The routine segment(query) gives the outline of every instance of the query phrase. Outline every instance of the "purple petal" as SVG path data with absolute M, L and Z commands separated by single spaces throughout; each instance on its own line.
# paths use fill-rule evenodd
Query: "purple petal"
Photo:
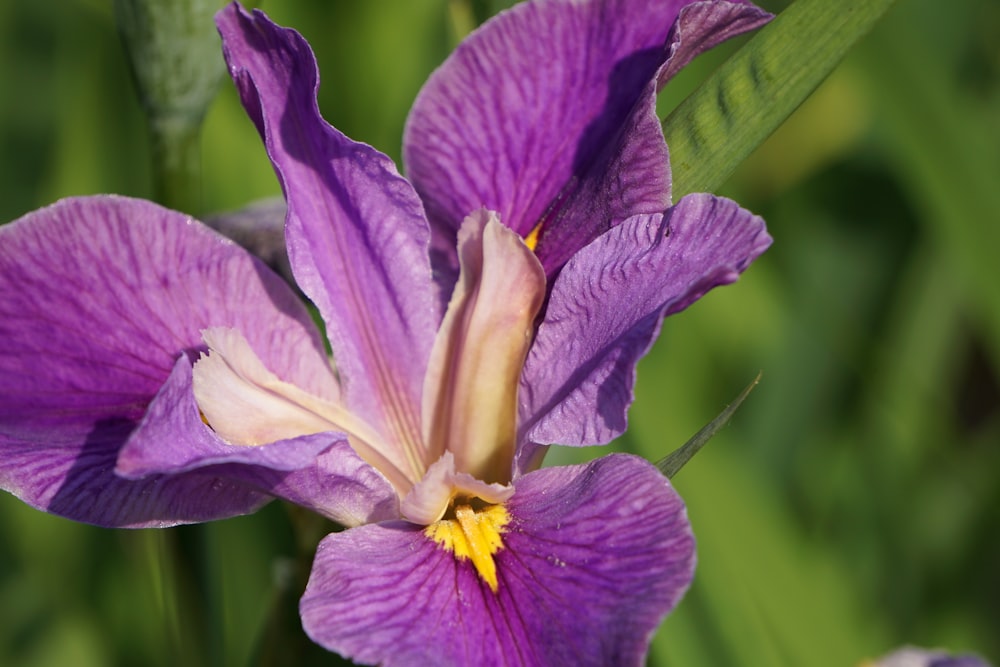
M 768 16 L 751 5 L 720 2 L 697 3 L 710 7 L 684 15 L 693 18 L 674 25 L 687 1 L 607 0 L 587 2 L 526 2 L 496 17 L 471 35 L 431 77 L 414 104 L 406 129 L 403 151 L 408 174 L 424 201 L 440 247 L 454 246 L 454 233 L 466 215 L 481 207 L 500 212 L 501 220 L 524 237 L 542 224 L 537 253 L 550 276 L 572 255 L 602 232 L 634 214 L 660 212 L 670 205 L 670 184 L 667 152 L 655 107 L 656 78 L 671 57 L 681 63 L 720 40 L 759 24 Z M 719 35 L 712 32 L 721 21 Z
M 977 656 L 969 654 L 963 655 L 953 655 L 941 650 L 930 650 L 909 646 L 898 649 L 874 662 L 864 664 L 874 667 L 990 667 L 988 663 Z
M 272 499 L 257 489 L 211 469 L 178 476 L 155 475 L 136 481 L 123 480 L 112 473 L 117 453 L 133 426 L 131 422 L 103 422 L 95 425 L 89 433 L 58 432 L 43 438 L 31 434 L 15 439 L 0 437 L 3 461 L 0 477 L 0 486 L 38 509 L 79 521 L 109 527 L 161 527 L 219 519 L 253 512 Z
M 239 244 L 261 259 L 290 283 L 294 282 L 285 246 L 284 227 L 286 204 L 282 197 L 269 197 L 249 204 L 237 210 L 216 214 L 204 220 L 207 225 Z
M 318 83 L 315 60 L 307 43 L 297 32 L 276 26 L 261 12 L 248 13 L 234 3 L 216 15 L 227 60 L 244 104 L 259 129 L 288 201 L 286 232 L 289 256 L 298 283 L 323 314 L 344 390 L 345 401 L 351 410 L 408 448 L 420 447 L 420 396 L 427 359 L 441 315 L 441 302 L 432 280 L 428 255 L 429 231 L 420 200 L 388 158 L 368 146 L 352 141 L 322 120 L 315 100 Z M 402 469 L 406 459 L 401 453 L 396 463 Z
M 301 606 L 303 624 L 310 636 L 323 646 L 365 664 L 402 665 L 640 665 L 659 621 L 676 605 L 693 577 L 694 543 L 682 501 L 665 480 L 647 461 L 627 455 L 611 455 L 586 465 L 545 469 L 523 476 L 507 506 L 511 519 L 503 536 L 504 547 L 495 555 L 499 585 L 495 594 L 479 576 L 469 560 L 461 561 L 430 540 L 420 528 L 400 522 L 365 526 L 327 537 L 321 544 Z
M 636 363 L 648 350 L 658 332 L 663 317 L 682 310 L 715 286 L 732 282 L 771 243 L 762 221 L 730 200 L 705 194 L 693 194 L 685 197 L 665 215 L 638 216 L 607 232 L 568 262 L 553 287 L 552 294 L 522 375 L 521 408 L 522 441 L 576 445 L 607 443 L 626 427 L 626 410 L 631 402 Z M 518 466 L 522 471 L 533 453 L 530 444 L 518 452 Z
M 0 228 L 0 399 L 0 485 L 34 506 L 79 520 L 108 525 L 153 525 L 200 520 L 250 511 L 264 501 L 257 493 L 225 483 L 214 489 L 214 475 L 202 472 L 190 480 L 123 482 L 112 473 L 119 448 L 169 375 L 178 356 L 201 345 L 200 329 L 215 325 L 235 327 L 243 331 L 275 371 L 318 392 L 330 390 L 331 375 L 316 373 L 315 360 L 324 358 L 319 337 L 305 309 L 284 282 L 239 247 L 183 215 L 146 202 L 118 197 L 67 199 Z
M 668 39 L 670 55 L 657 77 L 660 89 L 696 56 L 731 38 L 760 27 L 774 16 L 745 0 L 727 1 L 692 2 L 681 9 L 673 31 Z
M 187 473 L 207 470 L 310 509 L 344 525 L 351 525 L 399 517 L 397 494 L 385 478 L 356 454 L 343 434 L 319 433 L 257 446 L 229 445 L 202 422 L 192 389 L 192 363 L 183 355 L 177 362 L 170 377 L 151 404 L 144 418 L 122 449 L 117 462 L 116 472 L 123 477 L 140 480 L 150 475 Z

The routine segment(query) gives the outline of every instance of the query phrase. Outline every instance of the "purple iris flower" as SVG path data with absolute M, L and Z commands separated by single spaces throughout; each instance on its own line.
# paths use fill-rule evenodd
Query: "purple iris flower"
M 859 667 L 990 667 L 989 663 L 977 656 L 970 654 L 957 655 L 940 650 L 930 650 L 907 646 L 881 658 L 875 662 L 864 663 Z
M 405 135 L 406 181 L 386 156 L 343 135 L 320 118 L 315 96 L 318 80 L 313 54 L 302 37 L 234 4 L 217 15 L 227 61 L 247 112 L 261 133 L 287 199 L 286 243 L 296 281 L 322 317 L 333 360 L 307 310 L 290 287 L 250 254 L 184 215 L 138 200 L 107 196 L 63 200 L 0 228 L 0 484 L 39 509 L 103 526 L 156 527 L 250 513 L 274 497 L 297 503 L 351 528 L 322 540 L 301 605 L 302 624 L 316 642 L 357 661 L 389 665 L 640 664 L 656 627 L 687 589 L 694 567 L 694 542 L 681 499 L 653 465 L 636 456 L 613 454 L 584 465 L 539 469 L 547 445 L 603 445 L 624 431 L 637 360 L 649 349 L 663 320 L 718 285 L 731 282 L 771 243 L 762 220 L 722 197 L 693 193 L 671 206 L 668 156 L 654 107 L 657 90 L 694 56 L 722 40 L 763 24 L 770 16 L 747 2 L 632 0 L 541 0 L 516 6 L 476 30 L 431 78 L 414 104 Z

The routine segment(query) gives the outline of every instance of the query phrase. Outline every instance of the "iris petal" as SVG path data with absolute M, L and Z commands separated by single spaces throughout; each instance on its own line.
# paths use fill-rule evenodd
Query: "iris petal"
M 494 593 L 469 559 L 462 559 L 427 537 L 424 530 L 402 522 L 371 525 L 328 536 L 321 544 L 301 606 L 304 627 L 315 641 L 356 661 L 389 666 L 436 665 L 568 665 L 641 665 L 651 637 L 663 616 L 677 603 L 692 578 L 695 547 L 682 502 L 666 480 L 647 461 L 627 455 L 611 455 L 586 465 L 538 470 L 522 477 L 506 506 L 510 518 L 501 535 L 502 545 L 494 555 L 498 585 Z
M 398 517 L 398 497 L 396 491 L 385 477 L 357 455 L 344 434 L 327 432 L 312 434 L 252 447 L 232 445 L 224 441 L 203 422 L 192 391 L 193 368 L 186 355 L 178 359 L 171 374 L 151 403 L 143 419 L 121 448 L 115 468 L 116 478 L 141 481 L 156 477 L 181 478 L 193 474 L 212 478 L 221 486 L 223 480 L 248 486 L 256 491 L 288 500 L 348 526 Z
M 415 482 L 424 474 L 425 453 L 420 431 L 420 396 L 427 358 L 441 314 L 440 295 L 432 280 L 428 255 L 429 231 L 419 197 L 387 157 L 370 147 L 351 140 L 321 119 L 316 100 L 318 81 L 315 59 L 307 42 L 293 30 L 278 27 L 259 11 L 247 12 L 234 3 L 223 9 L 216 18 L 223 39 L 224 53 L 245 107 L 258 127 L 287 199 L 286 237 L 290 261 L 297 282 L 323 315 L 341 381 L 344 400 L 359 417 L 380 431 L 385 442 L 393 444 L 392 464 Z
M 636 362 L 647 352 L 658 332 L 663 317 L 682 310 L 715 286 L 732 282 L 770 243 L 763 220 L 726 199 L 702 194 L 685 197 L 664 216 L 636 216 L 600 237 L 568 262 L 553 287 L 546 314 L 528 358 L 522 381 L 522 438 L 544 444 L 587 445 L 606 443 L 625 430 L 627 409 L 632 401 Z M 528 443 L 518 451 L 518 465 L 523 471 L 533 458 L 536 448 Z
M 236 445 L 257 445 L 323 432 L 343 433 L 349 436 L 352 446 L 361 457 L 377 468 L 404 494 L 411 488 L 412 482 L 391 461 L 392 449 L 373 428 L 358 418 L 338 401 L 317 397 L 292 384 L 282 381 L 265 367 L 240 332 L 234 329 L 212 328 L 202 332 L 210 353 L 198 360 L 193 369 L 193 392 L 203 419 L 226 442 Z
M 524 2 L 493 18 L 467 38 L 425 84 L 411 110 L 404 138 L 405 169 L 424 201 L 435 233 L 435 247 L 454 256 L 455 234 L 465 216 L 482 206 L 498 212 L 502 221 L 525 238 L 542 223 L 536 252 L 550 277 L 574 253 L 604 231 L 635 214 L 661 212 L 670 205 L 670 173 L 666 148 L 655 109 L 655 92 L 684 62 L 721 41 L 762 24 L 771 16 L 746 2 L 690 2 L 686 0 L 596 0 L 588 2 Z
M 243 514 L 258 507 L 267 499 L 251 488 L 221 480 L 205 470 L 190 478 L 121 480 L 112 473 L 119 450 L 172 370 L 179 355 L 202 345 L 200 331 L 209 325 L 234 326 L 247 331 L 268 366 L 310 388 L 319 388 L 308 361 L 323 354 L 319 335 L 303 305 L 281 279 L 239 247 L 183 215 L 143 201 L 111 196 L 66 199 L 0 228 L 0 392 L 0 485 L 34 506 L 82 521 L 108 525 L 163 525 Z
M 456 496 L 461 496 L 487 503 L 499 503 L 508 499 L 514 492 L 513 486 L 494 483 L 488 484 L 468 474 L 456 471 L 454 455 L 450 452 L 445 452 L 439 460 L 430 466 L 426 475 L 407 495 L 401 503 L 401 516 L 414 523 L 424 525 L 440 520 Z
M 266 368 L 240 332 L 234 329 L 210 328 L 202 333 L 210 352 L 200 358 L 193 368 L 193 389 L 196 401 L 207 422 L 223 439 L 232 444 L 257 445 L 307 434 L 340 429 L 327 415 L 338 410 L 336 403 L 309 394 L 298 387 L 282 380 Z

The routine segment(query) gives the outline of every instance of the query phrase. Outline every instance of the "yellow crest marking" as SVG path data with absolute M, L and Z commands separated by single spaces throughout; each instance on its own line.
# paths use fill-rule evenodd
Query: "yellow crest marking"
M 541 222 L 534 227 L 524 239 L 524 242 L 531 251 L 534 252 L 537 246 L 541 232 L 542 226 Z
M 446 518 L 429 525 L 425 530 L 425 535 L 447 550 L 453 553 L 458 560 L 470 559 L 481 577 L 495 594 L 498 588 L 496 565 L 493 557 L 504 545 L 501 537 L 510 518 L 503 504 L 489 506 L 478 511 L 466 504 L 455 506 L 454 518 Z

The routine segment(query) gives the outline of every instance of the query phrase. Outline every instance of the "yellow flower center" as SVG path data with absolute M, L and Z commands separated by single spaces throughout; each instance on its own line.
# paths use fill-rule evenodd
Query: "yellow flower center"
M 424 531 L 426 536 L 434 541 L 446 550 L 452 552 L 458 560 L 470 559 L 481 577 L 495 594 L 498 588 L 496 565 L 493 556 L 504 546 L 501 536 L 506 530 L 510 517 L 503 504 L 491 505 L 479 510 L 473 509 L 469 504 L 455 506 L 454 517 L 442 519 L 428 526 Z

